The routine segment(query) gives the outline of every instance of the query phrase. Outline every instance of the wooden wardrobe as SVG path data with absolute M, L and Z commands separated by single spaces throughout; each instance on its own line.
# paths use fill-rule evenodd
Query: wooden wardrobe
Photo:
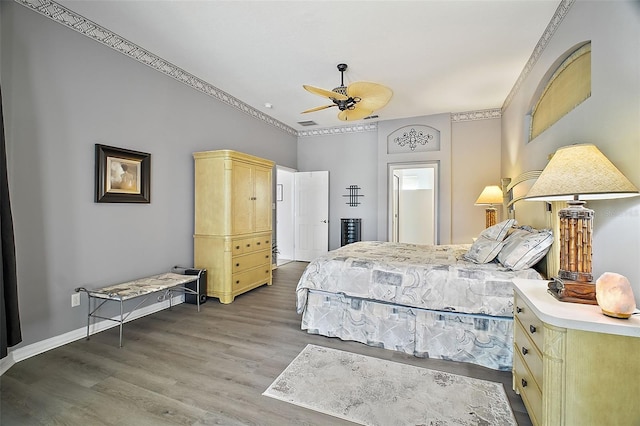
M 272 170 L 274 165 L 272 161 L 230 150 L 218 150 L 194 153 L 195 167 L 195 219 L 194 242 L 194 264 L 196 268 L 207 269 L 207 296 L 219 298 L 221 303 L 231 303 L 236 296 L 264 284 L 271 285 L 272 221 Z

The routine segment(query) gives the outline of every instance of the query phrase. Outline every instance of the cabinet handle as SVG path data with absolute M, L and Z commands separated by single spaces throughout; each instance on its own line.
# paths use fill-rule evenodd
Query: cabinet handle
M 526 347 L 522 347 L 522 354 L 525 355 L 529 352 L 527 348 Z
M 257 242 L 257 245 L 261 245 L 261 242 Z
M 250 244 L 246 244 L 246 247 L 250 247 L 251 245 Z
M 235 266 L 238 267 L 241 265 L 238 263 L 237 262 Z
M 523 311 L 523 309 L 517 306 L 516 309 L 516 313 L 522 313 Z
M 237 279 L 236 284 L 239 284 L 241 282 L 238 280 Z
M 528 384 L 526 380 L 523 378 L 522 380 L 521 378 L 521 382 L 523 389 L 525 386 L 526 388 Z
M 269 257 L 269 255 L 265 255 L 265 258 L 268 259 Z
M 237 250 L 241 248 L 240 247 L 238 244 L 236 247 Z
M 530 328 L 530 333 L 532 334 L 536 332 L 537 330 L 537 328 L 535 326 L 531 325 L 530 324 L 529 330 Z

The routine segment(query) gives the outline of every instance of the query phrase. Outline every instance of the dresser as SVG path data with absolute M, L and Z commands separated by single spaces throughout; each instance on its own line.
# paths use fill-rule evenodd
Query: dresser
M 536 425 L 558 426 L 567 425 L 640 425 L 640 315 L 634 315 L 628 320 L 606 317 L 601 312 L 599 306 L 560 302 L 547 292 L 547 281 L 514 279 L 514 338 L 513 383 L 514 390 L 521 395 L 532 422 Z
M 207 270 L 208 278 L 207 296 L 219 298 L 222 303 L 231 303 L 236 296 L 264 284 L 272 285 L 271 267 L 272 231 L 272 170 L 274 165 L 272 161 L 230 150 L 219 150 L 194 153 L 195 180 L 194 267 Z

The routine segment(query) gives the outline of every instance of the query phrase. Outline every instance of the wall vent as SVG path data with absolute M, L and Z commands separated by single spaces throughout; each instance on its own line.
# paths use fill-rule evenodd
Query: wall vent
M 307 120 L 309 121 L 302 121 L 298 122 L 299 125 L 304 126 L 312 126 L 317 125 L 317 123 L 311 120 Z

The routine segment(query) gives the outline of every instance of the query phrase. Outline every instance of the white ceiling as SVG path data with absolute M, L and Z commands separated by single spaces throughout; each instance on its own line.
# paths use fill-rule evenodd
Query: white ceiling
M 345 62 L 349 67 L 345 75 L 345 84 L 357 81 L 370 81 L 389 86 L 395 93 L 388 105 L 375 113 L 383 120 L 452 112 L 463 112 L 500 108 L 516 82 L 559 5 L 559 0 L 381 1 L 261 1 L 175 0 L 171 1 L 109 0 L 60 0 L 58 3 L 198 77 L 234 97 L 297 130 L 310 130 L 299 125 L 299 121 L 314 120 L 319 128 L 345 125 L 337 117 L 337 107 L 304 115 L 300 111 L 330 103 L 325 98 L 306 92 L 301 85 L 308 84 L 330 90 L 341 83 L 337 63 Z M 265 108 L 265 102 L 274 105 L 271 109 Z

